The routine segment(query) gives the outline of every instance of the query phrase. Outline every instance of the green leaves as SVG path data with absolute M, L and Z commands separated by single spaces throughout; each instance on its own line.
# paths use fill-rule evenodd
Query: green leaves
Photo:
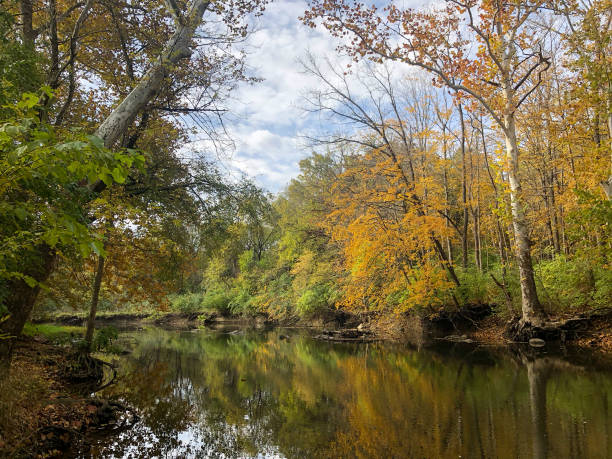
M 119 167 L 115 167 L 112 171 L 112 176 L 115 181 L 116 182 L 121 184 L 125 182 L 126 176 L 125 171 L 123 168 Z
M 85 206 L 90 200 L 90 185 L 101 179 L 108 186 L 125 183 L 132 168 L 143 168 L 145 156 L 135 150 L 113 152 L 104 147 L 104 143 L 99 137 L 74 131 L 59 140 L 52 127 L 40 121 L 37 115 L 39 96 L 33 93 L 26 93 L 12 109 L 12 116 L 0 124 L 0 267 L 0 279 L 21 278 L 30 285 L 35 279 L 23 277 L 24 259 L 35 253 L 35 248 L 43 244 L 66 251 L 72 249 L 82 256 L 87 256 L 93 252 L 99 255 L 104 255 L 103 244 L 90 230 L 90 223 Z M 50 88 L 42 88 L 42 93 L 51 96 Z
M 22 98 L 17 104 L 17 108 L 23 110 L 32 109 L 38 104 L 39 100 L 38 96 L 34 94 L 30 93 L 27 93 L 23 94 Z

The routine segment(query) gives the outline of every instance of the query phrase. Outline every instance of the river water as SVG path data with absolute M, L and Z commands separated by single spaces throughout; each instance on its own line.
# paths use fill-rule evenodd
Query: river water
M 452 344 L 420 350 L 389 344 L 344 344 L 313 340 L 309 332 L 284 330 L 223 332 L 207 330 L 169 331 L 154 328 L 123 335 L 131 340 L 133 351 L 120 359 L 119 382 L 105 391 L 104 396 L 117 397 L 138 410 L 142 421 L 114 436 L 96 440 L 85 457 L 165 457 L 421 458 L 612 458 L 612 369 L 582 353 L 577 355 L 500 349 Z

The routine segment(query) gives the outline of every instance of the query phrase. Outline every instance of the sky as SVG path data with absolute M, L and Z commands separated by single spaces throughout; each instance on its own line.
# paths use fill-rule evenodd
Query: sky
M 232 95 L 229 107 L 231 115 L 225 120 L 225 126 L 236 147 L 218 158 L 227 172 L 236 177 L 244 174 L 255 180 L 257 184 L 272 192 L 282 191 L 294 176 L 299 175 L 299 161 L 312 153 L 304 136 L 319 136 L 334 129 L 315 114 L 307 113 L 301 108 L 304 95 L 319 85 L 315 78 L 302 73 L 298 60 L 310 52 L 319 59 L 330 55 L 337 61 L 336 48 L 339 42 L 323 28 L 312 29 L 306 26 L 298 19 L 307 10 L 307 2 L 302 0 L 274 0 L 267 7 L 263 15 L 254 20 L 254 32 L 249 37 L 246 45 L 248 50 L 247 63 L 253 75 L 264 80 L 251 85 L 242 84 Z M 423 0 L 409 0 L 402 6 L 415 6 Z
M 235 143 L 235 150 L 229 155 L 221 158 L 226 167 L 243 173 L 254 179 L 257 184 L 273 192 L 281 191 L 299 172 L 298 162 L 309 153 L 302 135 L 320 130 L 317 117 L 306 113 L 300 108 L 300 98 L 310 89 L 316 86 L 316 81 L 301 72 L 298 60 L 309 51 L 319 56 L 334 53 L 336 41 L 325 30 L 308 28 L 297 19 L 307 8 L 305 1 L 277 0 L 268 5 L 264 14 L 255 21 L 255 32 L 249 37 L 247 62 L 253 75 L 264 80 L 251 85 L 242 84 L 233 95 L 230 107 L 231 114 L 226 125 Z

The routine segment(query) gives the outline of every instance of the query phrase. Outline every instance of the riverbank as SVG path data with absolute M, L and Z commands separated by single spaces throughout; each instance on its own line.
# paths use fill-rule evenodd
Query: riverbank
M 70 346 L 61 345 L 51 342 L 48 336 L 38 335 L 34 336 L 23 336 L 17 343 L 8 379 L 0 382 L 0 457 L 23 458 L 38 457 L 45 458 L 62 456 L 67 449 L 83 442 L 89 433 L 110 428 L 124 413 L 124 408 L 117 403 L 91 396 L 98 382 L 85 379 L 78 380 L 70 370 L 74 368 L 74 349 Z M 58 333 L 74 333 L 69 328 Z
M 454 313 L 420 314 L 411 312 L 397 315 L 363 314 L 358 315 L 336 310 L 307 319 L 294 317 L 282 319 L 271 318 L 264 314 L 249 316 L 224 315 L 206 312 L 109 314 L 97 316 L 96 322 L 98 327 L 113 326 L 123 329 L 153 325 L 168 328 L 231 327 L 306 327 L 324 331 L 317 336 L 333 341 L 366 341 L 379 340 L 410 344 L 418 347 L 425 346 L 436 340 L 475 342 L 480 344 L 504 346 L 516 342 L 507 335 L 512 321 L 497 314 L 488 306 L 481 305 L 467 308 Z M 540 331 L 538 338 L 543 338 L 546 342 L 568 344 L 589 349 L 612 353 L 612 310 L 588 315 L 551 318 L 549 327 Z M 62 315 L 39 322 L 51 322 L 72 326 L 84 325 L 87 317 L 78 315 Z

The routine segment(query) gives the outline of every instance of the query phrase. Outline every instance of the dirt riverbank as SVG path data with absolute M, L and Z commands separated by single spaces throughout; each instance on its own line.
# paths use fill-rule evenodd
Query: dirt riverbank
M 418 347 L 427 345 L 436 340 L 448 339 L 452 341 L 473 342 L 490 345 L 506 345 L 516 342 L 508 333 L 510 321 L 495 314 L 488 306 L 473 306 L 454 313 L 427 314 L 407 313 L 394 315 L 364 314 L 356 315 L 340 311 L 331 311 L 310 319 L 289 318 L 282 320 L 274 319 L 262 314 L 254 316 L 228 316 L 193 312 L 157 314 L 119 314 L 97 317 L 96 322 L 98 327 L 111 325 L 121 329 L 138 328 L 149 324 L 172 329 L 185 329 L 203 327 L 306 327 L 325 332 L 316 335 L 325 339 L 358 341 L 361 336 L 364 341 L 379 340 L 411 344 Z M 612 352 L 612 310 L 588 316 L 551 318 L 549 328 L 535 333 L 534 337 L 541 338 L 553 345 L 560 343 L 608 352 Z M 72 315 L 55 317 L 52 321 L 65 325 L 83 325 L 86 317 Z M 346 337 L 341 333 L 346 330 Z
M 87 434 L 91 432 L 116 428 L 118 421 L 127 422 L 125 407 L 115 402 L 90 396 L 98 383 L 85 380 L 76 381 L 70 371 L 74 366 L 74 356 L 72 348 L 53 344 L 42 337 L 22 337 L 17 344 L 8 378 L 0 382 L 0 457 L 23 458 L 39 458 L 62 457 L 66 450 L 80 443 L 85 444 Z M 130 412 L 130 421 L 135 420 Z

